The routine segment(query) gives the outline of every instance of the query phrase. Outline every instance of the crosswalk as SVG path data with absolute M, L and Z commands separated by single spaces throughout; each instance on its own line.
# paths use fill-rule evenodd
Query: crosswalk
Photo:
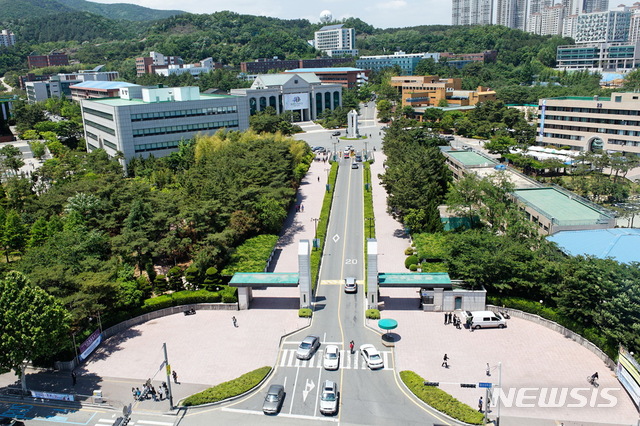
M 172 422 L 164 422 L 148 420 L 139 420 L 135 421 L 131 420 L 127 423 L 127 426 L 133 426 L 137 425 L 144 426 L 172 426 L 175 424 Z M 108 426 L 114 425 L 115 419 L 113 418 L 108 419 L 104 418 L 99 418 L 94 426 L 105 426 L 110 425 Z
M 296 349 L 283 349 L 279 367 L 322 368 L 323 368 L 323 350 L 318 350 L 310 360 L 301 360 L 296 358 Z M 353 355 L 347 350 L 340 350 L 340 369 L 369 369 L 359 351 L 357 349 Z M 381 351 L 380 353 L 383 358 L 384 364 L 384 370 L 393 370 L 390 361 L 390 357 L 391 351 Z

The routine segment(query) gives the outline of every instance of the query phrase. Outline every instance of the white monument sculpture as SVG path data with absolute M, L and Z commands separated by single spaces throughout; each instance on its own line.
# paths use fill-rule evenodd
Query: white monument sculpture
M 357 138 L 359 137 L 358 122 L 358 114 L 355 110 L 352 110 L 347 114 L 348 116 L 347 138 Z

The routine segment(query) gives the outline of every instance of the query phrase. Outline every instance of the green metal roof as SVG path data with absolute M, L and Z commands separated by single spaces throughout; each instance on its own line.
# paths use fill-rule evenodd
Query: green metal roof
M 381 287 L 410 287 L 433 288 L 452 288 L 452 283 L 448 273 L 378 273 L 378 282 Z
M 498 163 L 493 160 L 483 156 L 473 151 L 447 151 L 446 154 L 466 166 L 480 166 L 484 165 L 491 166 Z
M 235 273 L 230 281 L 229 285 L 233 287 L 294 287 L 298 286 L 299 280 L 299 273 L 271 273 L 265 272 L 263 273 Z
M 604 101 L 609 101 L 612 99 L 610 98 L 604 97 L 600 97 L 596 100 L 593 96 L 589 97 L 571 96 L 562 96 L 564 97 L 559 97 L 547 98 L 545 99 L 556 100 L 581 100 L 601 102 Z
M 513 191 L 517 198 L 529 205 L 550 219 L 553 218 L 559 223 L 566 221 L 576 222 L 595 223 L 599 220 L 604 213 L 584 203 L 577 196 L 571 197 L 551 187 L 544 187 L 542 188 L 532 188 L 520 189 Z

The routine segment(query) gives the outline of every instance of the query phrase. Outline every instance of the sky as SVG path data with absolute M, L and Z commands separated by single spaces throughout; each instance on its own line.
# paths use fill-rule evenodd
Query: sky
M 313 23 L 319 22 L 320 13 L 328 9 L 336 20 L 351 17 L 359 18 L 365 22 L 377 28 L 406 27 L 420 25 L 451 24 L 451 0 L 318 0 L 314 1 L 296 0 L 235 0 L 231 2 L 226 0 L 91 0 L 100 3 L 128 3 L 156 9 L 173 10 L 181 10 L 192 13 L 209 14 L 219 11 L 228 10 L 242 14 L 276 17 L 283 19 L 306 19 Z

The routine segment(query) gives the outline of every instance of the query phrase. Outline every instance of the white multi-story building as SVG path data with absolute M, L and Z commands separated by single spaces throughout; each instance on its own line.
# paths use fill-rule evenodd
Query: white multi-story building
M 623 6 L 617 10 L 580 14 L 578 18 L 576 31 L 574 39 L 578 43 L 603 43 L 626 42 L 629 36 L 630 23 L 631 19 L 631 11 L 627 8 Z
M 344 24 L 337 24 L 322 27 L 320 30 L 314 33 L 314 37 L 313 46 L 317 49 L 327 53 L 328 56 L 348 55 L 355 56 L 359 53 L 355 46 L 355 30 L 352 28 L 344 28 Z
M 183 87 L 165 88 L 133 86 L 120 89 L 120 97 L 90 100 L 82 100 L 82 115 L 88 152 L 103 148 L 112 158 L 122 151 L 125 160 L 140 156 L 147 157 L 151 154 L 155 156 L 165 156 L 177 150 L 181 141 L 190 139 L 198 133 L 212 134 L 221 129 L 244 130 L 249 127 L 247 98 L 238 96 L 200 94 L 199 87 Z
M 577 28 L 578 14 L 572 15 L 565 15 L 563 21 L 562 32 L 562 36 L 565 37 L 574 38 Z
M 356 61 L 356 65 L 357 67 L 374 71 L 379 71 L 383 69 L 397 65 L 401 68 L 403 75 L 412 75 L 416 67 L 421 60 L 430 58 L 437 62 L 440 60 L 440 53 L 422 53 L 408 54 L 402 51 L 398 51 L 391 55 L 385 55 L 363 56 L 359 57 Z
M 118 71 L 100 71 L 101 65 L 92 70 L 83 70 L 77 73 L 61 74 L 54 75 L 48 81 L 42 81 L 26 82 L 25 87 L 28 102 L 32 103 L 42 101 L 54 97 L 59 98 L 64 95 L 68 98 L 72 97 L 70 86 L 83 82 L 94 81 L 115 81 L 119 76 Z
M 453 0 L 452 5 L 452 25 L 489 25 L 493 23 L 493 0 Z
M 632 12 L 630 20 L 629 38 L 628 42 L 635 42 L 640 41 L 640 8 L 632 7 Z
M 558 35 L 562 34 L 563 28 L 564 8 L 562 4 L 556 4 L 558 5 L 543 8 L 540 12 L 531 14 L 528 21 L 528 32 L 541 35 Z
M 0 33 L 0 46 L 2 46 L 9 47 L 14 45 L 15 43 L 15 37 L 14 33 L 9 31 L 10 30 L 2 30 Z

